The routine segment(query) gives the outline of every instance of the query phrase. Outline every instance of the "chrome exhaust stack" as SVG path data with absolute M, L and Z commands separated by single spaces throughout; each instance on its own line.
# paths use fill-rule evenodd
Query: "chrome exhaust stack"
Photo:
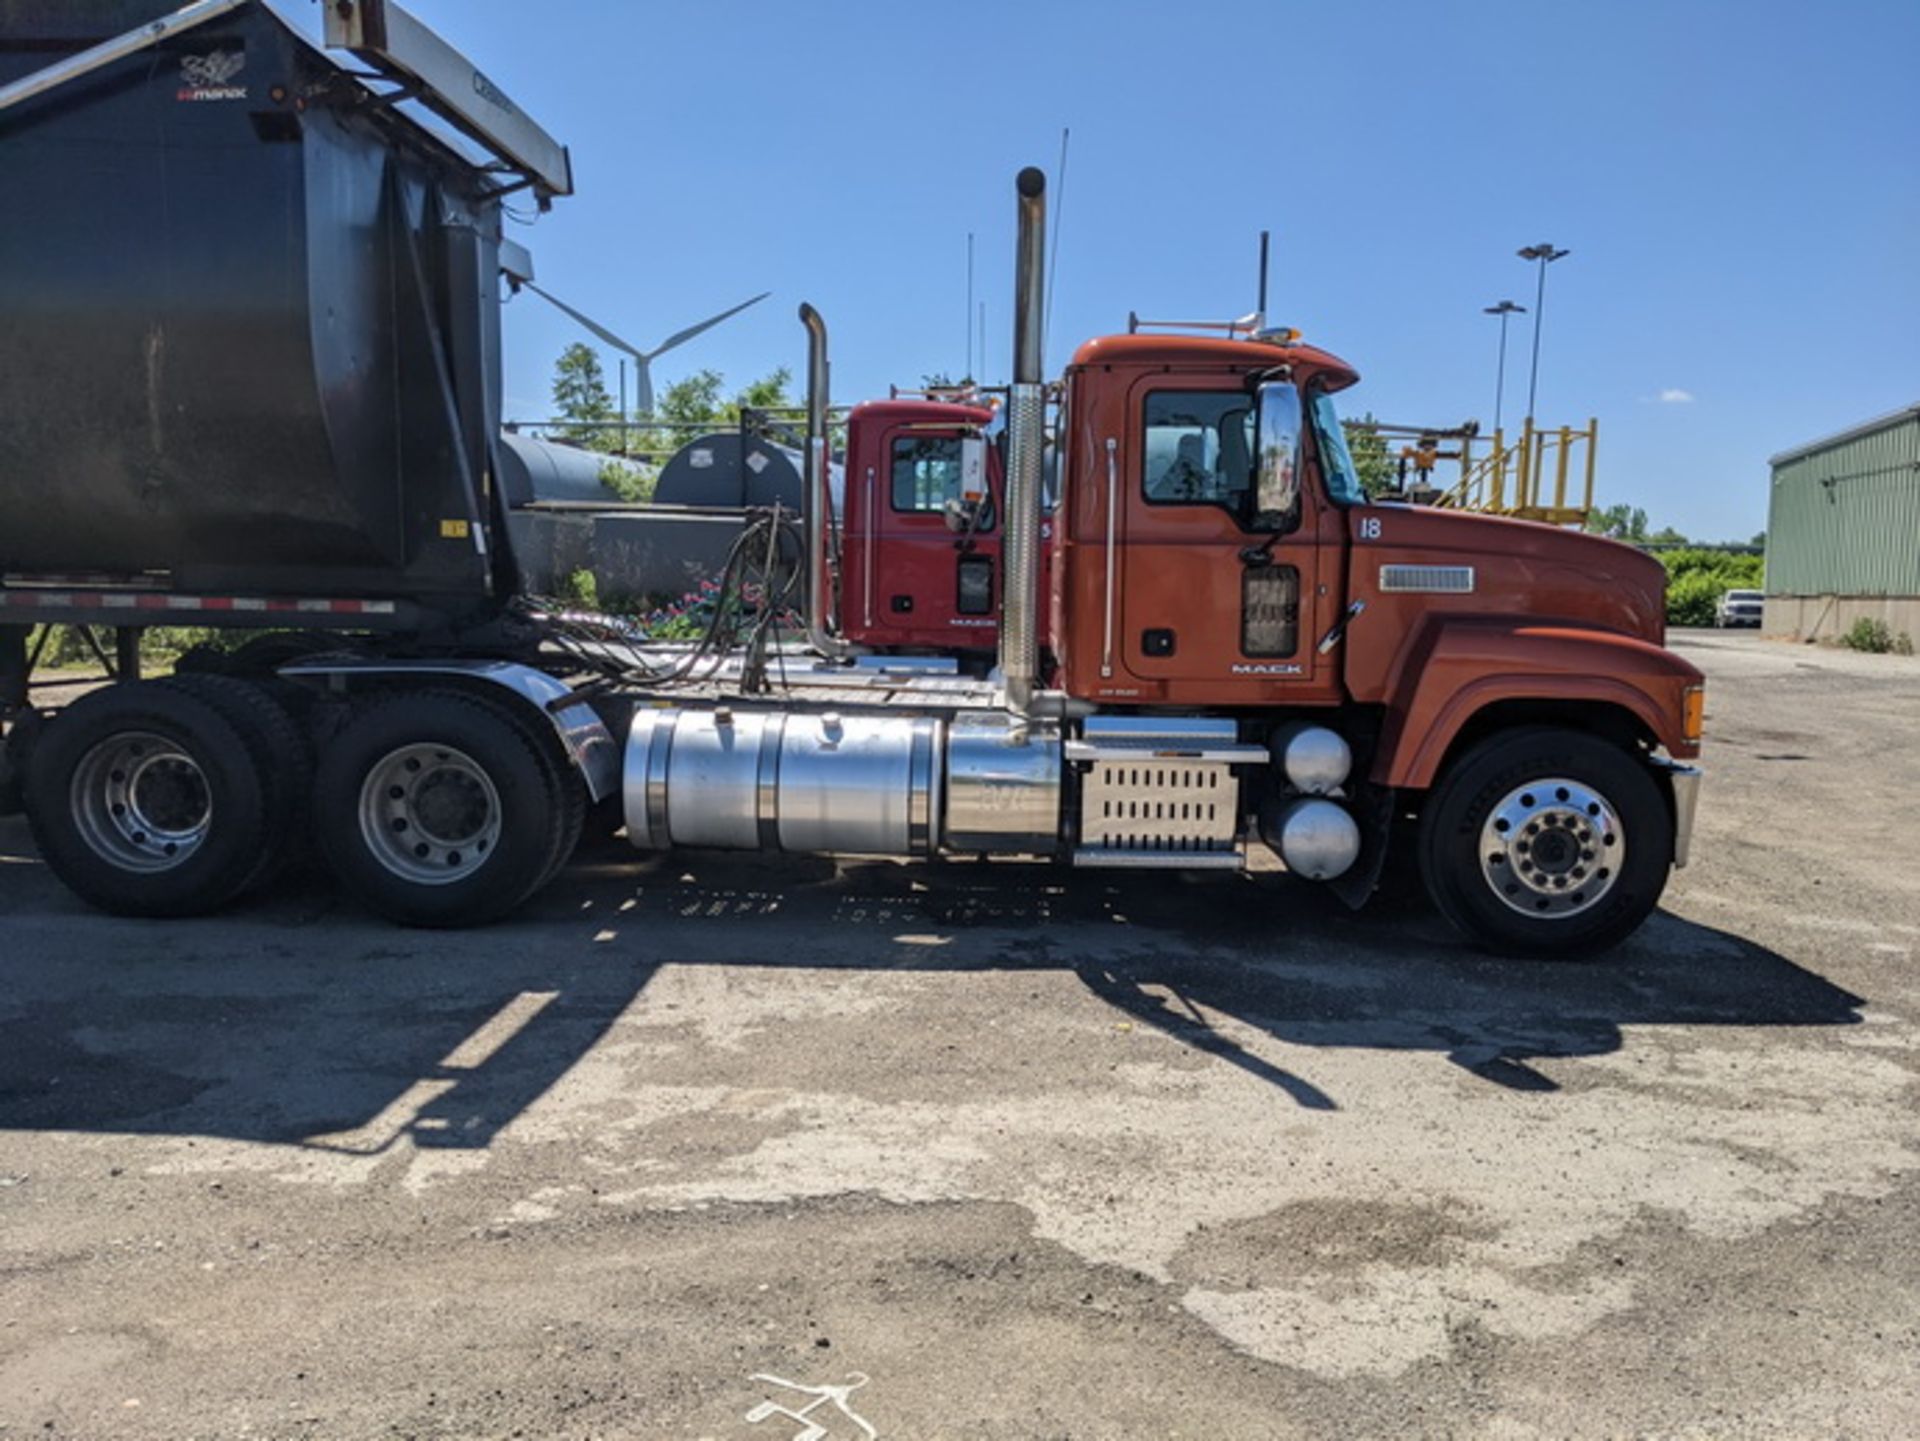
M 1043 374 L 1045 175 L 1037 167 L 1022 169 L 1016 180 L 1019 214 L 1016 254 L 1015 330 L 1008 436 L 1009 445 L 1005 530 L 1003 538 L 1003 597 L 998 660 L 1008 708 L 1021 715 L 1032 715 L 1037 674 L 1038 552 L 1041 519 L 1045 405 Z
M 831 571 L 827 549 L 837 541 L 830 486 L 830 435 L 828 425 L 829 366 L 825 320 L 815 308 L 804 302 L 799 306 L 799 317 L 808 332 L 807 397 L 807 429 L 804 462 L 804 528 L 806 552 L 806 627 L 809 644 L 827 659 L 844 660 L 852 654 L 849 644 L 838 634 L 838 617 L 831 598 Z

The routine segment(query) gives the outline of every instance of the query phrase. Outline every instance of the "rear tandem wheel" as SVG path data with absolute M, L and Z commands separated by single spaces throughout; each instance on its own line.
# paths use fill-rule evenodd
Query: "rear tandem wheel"
M 505 916 L 547 883 L 564 864 L 578 835 L 585 797 L 583 782 L 560 757 L 551 734 L 541 736 L 503 705 L 452 688 L 396 691 L 371 699 L 326 746 L 318 766 L 313 801 L 314 827 L 322 850 L 341 883 L 367 907 L 401 924 L 444 927 L 482 924 Z
M 209 913 L 235 898 L 259 877 L 275 849 L 275 823 L 255 736 L 203 696 L 163 681 L 118 684 L 86 695 L 57 713 L 37 739 L 26 781 L 27 815 L 37 845 L 52 870 L 71 890 L 101 909 L 128 916 L 169 917 Z

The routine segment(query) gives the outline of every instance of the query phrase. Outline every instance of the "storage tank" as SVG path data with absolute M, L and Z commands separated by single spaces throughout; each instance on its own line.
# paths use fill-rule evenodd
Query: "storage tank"
M 499 409 L 498 177 L 461 158 L 256 3 L 150 47 L 0 113 L 0 190 L 9 200 L 0 235 L 0 571 L 141 577 L 177 591 L 409 596 L 454 613 L 481 608 L 498 587 L 489 542 Z M 0 0 L 0 85 L 177 7 L 169 0 Z
M 679 448 L 662 469 L 654 497 L 657 504 L 732 508 L 779 505 L 796 512 L 801 508 L 804 491 L 801 453 L 759 437 L 747 437 L 737 432 L 716 432 L 696 437 Z
M 542 502 L 562 502 L 570 504 L 618 504 L 621 498 L 601 479 L 610 459 L 606 454 L 511 431 L 501 435 L 498 453 L 502 493 L 510 509 Z

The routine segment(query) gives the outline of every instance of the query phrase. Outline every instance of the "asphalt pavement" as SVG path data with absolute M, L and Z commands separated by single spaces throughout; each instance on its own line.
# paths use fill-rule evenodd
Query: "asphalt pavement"
M 1920 862 L 1920 663 L 1709 633 L 1674 637 L 1709 676 L 1708 768 L 1693 859 L 1648 927 L 1603 961 L 1524 964 L 1477 956 L 1417 903 L 1353 912 L 1286 876 L 1093 875 L 1024 864 L 901 865 L 589 851 L 521 917 L 478 933 L 405 932 L 354 910 L 319 879 L 294 880 L 215 919 L 145 924 L 90 913 L 52 880 L 18 819 L 0 821 L 0 1438 L 696 1437 L 788 1441 L 816 1422 L 829 1438 L 1892 1436 L 1920 1426 Z

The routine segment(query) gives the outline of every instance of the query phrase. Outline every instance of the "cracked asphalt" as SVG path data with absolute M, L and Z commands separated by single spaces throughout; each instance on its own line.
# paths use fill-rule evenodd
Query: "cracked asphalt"
M 206 921 L 138 924 L 90 913 L 51 880 L 18 819 L 0 820 L 0 1438 L 792 1438 L 805 1424 L 753 1408 L 818 1399 L 755 1377 L 847 1386 L 849 1407 L 882 1438 L 1821 1436 L 1911 1435 L 1920 1414 L 1920 897 L 1912 833 L 1920 782 L 1920 663 L 1702 633 L 1675 640 L 1709 675 L 1709 749 L 1695 857 L 1648 928 L 1602 962 L 1528 965 L 1478 957 L 1411 903 L 1358 913 L 1284 876 L 1077 875 L 1026 864 L 911 866 L 590 850 L 520 918 L 480 933 L 408 933 L 360 914 L 309 878 Z M 834 1439 L 869 1434 L 827 1399 L 807 1414 Z

